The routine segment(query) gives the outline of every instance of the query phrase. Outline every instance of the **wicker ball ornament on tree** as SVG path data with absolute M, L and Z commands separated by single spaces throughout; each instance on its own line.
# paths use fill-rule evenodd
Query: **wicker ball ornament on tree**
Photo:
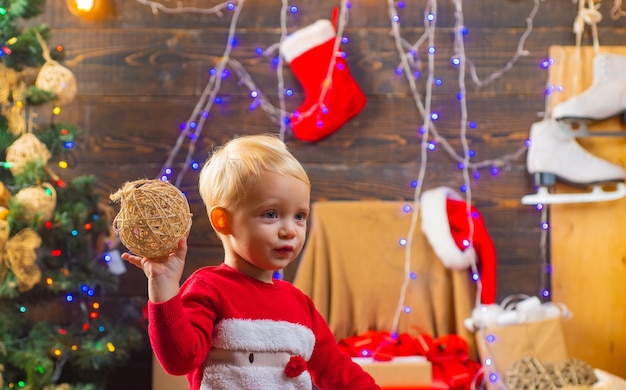
M 136 255 L 155 259 L 163 259 L 176 249 L 178 241 L 190 232 L 192 217 L 187 199 L 183 193 L 171 183 L 156 179 L 141 179 L 125 183 L 116 193 L 110 195 L 110 200 L 120 204 L 120 210 L 113 221 L 113 229 L 118 235 L 123 245 Z
M 46 61 L 39 71 L 35 82 L 35 86 L 41 89 L 52 92 L 56 95 L 56 104 L 63 105 L 72 102 L 77 92 L 77 84 L 75 76 L 71 71 L 52 59 L 50 56 L 48 48 L 44 40 L 37 34 L 38 39 L 42 48 L 42 55 Z
M 47 149 L 46 145 L 41 142 L 37 136 L 32 133 L 24 133 L 9 146 L 6 151 L 6 159 L 10 164 L 10 171 L 14 176 L 22 173 L 26 168 L 28 163 L 39 159 L 44 165 L 47 164 L 51 157 L 51 152 Z

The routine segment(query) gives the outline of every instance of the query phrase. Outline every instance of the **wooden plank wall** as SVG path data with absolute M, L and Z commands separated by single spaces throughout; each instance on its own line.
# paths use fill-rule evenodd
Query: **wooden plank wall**
M 78 97 L 62 111 L 59 120 L 77 123 L 84 131 L 75 151 L 74 163 L 62 176 L 94 173 L 104 197 L 127 181 L 157 175 L 176 141 L 180 123 L 186 121 L 208 81 L 208 71 L 223 54 L 233 12 L 225 10 L 223 16 L 195 14 L 153 14 L 149 8 L 134 0 L 110 0 L 111 8 L 104 18 L 86 21 L 70 14 L 63 1 L 48 1 L 45 14 L 33 22 L 43 21 L 52 27 L 52 43 L 65 46 L 68 66 L 78 79 Z M 394 73 L 400 61 L 392 38 L 387 2 L 382 0 L 361 0 L 353 2 L 345 34 L 351 41 L 343 46 L 351 73 L 367 95 L 367 108 L 332 136 L 316 144 L 303 143 L 288 134 L 286 140 L 291 150 L 304 164 L 312 179 L 314 200 L 413 199 L 412 181 L 416 179 L 420 166 L 420 117 L 405 78 Z M 467 72 L 468 119 L 478 126 L 468 134 L 469 147 L 476 151 L 475 162 L 498 159 L 523 148 L 531 124 L 539 120 L 545 106 L 544 95 L 548 72 L 539 65 L 547 58 L 549 45 L 574 45 L 572 26 L 578 7 L 570 1 L 477 0 L 463 3 L 463 24 L 469 29 L 465 39 L 465 55 L 476 67 L 479 80 L 503 68 L 517 51 L 518 43 L 532 19 L 532 30 L 523 44 L 526 52 L 503 76 L 478 89 Z M 535 296 L 540 289 L 540 214 L 533 207 L 520 204 L 520 197 L 534 191 L 523 153 L 492 177 L 489 166 L 480 170 L 481 179 L 471 181 L 472 201 L 483 215 L 498 252 L 498 300 L 516 292 Z M 281 39 L 280 20 L 281 1 L 247 0 L 240 14 L 233 57 L 243 64 L 255 82 L 274 105 L 278 106 L 276 69 L 269 58 L 255 54 L 256 47 L 267 48 Z M 459 138 L 458 71 L 449 61 L 454 54 L 455 1 L 437 4 L 435 75 L 444 82 L 433 90 L 432 108 L 443 114 L 436 127 L 460 155 L 463 149 Z M 233 76 L 224 80 L 220 94 L 225 103 L 213 108 L 194 156 L 202 162 L 210 150 L 235 135 L 278 130 L 262 110 L 249 111 L 248 90 Z M 187 173 L 181 187 L 188 194 L 194 216 L 186 275 L 200 265 L 220 263 L 222 251 L 210 228 L 196 190 L 197 174 Z M 429 154 L 424 189 L 445 185 L 457 190 L 464 182 L 456 161 L 441 147 Z M 338 1 L 320 0 L 290 1 L 300 9 L 296 15 L 287 14 L 287 27 L 290 32 L 330 15 Z M 424 1 L 406 0 L 406 8 L 400 9 L 402 37 L 413 44 L 424 31 Z M 151 359 L 148 346 L 126 369 L 134 379 L 112 384 L 113 388 L 149 388 Z M 608 45 L 623 44 L 626 28 L 624 20 L 610 20 L 607 1 L 599 8 L 604 17 L 598 28 L 601 42 Z M 146 287 L 144 275 L 133 269 L 124 274 L 122 288 L 111 300 L 145 299 Z M 294 95 L 286 98 L 287 110 L 294 110 L 304 98 L 303 90 L 287 64 L 283 68 L 286 87 L 294 88 Z M 219 2 L 188 0 L 181 4 L 206 8 Z M 424 96 L 427 70 L 417 80 L 418 92 Z M 583 45 L 592 44 L 588 28 L 583 37 Z M 179 169 L 185 157 L 182 152 L 173 167 Z M 534 18 L 528 19 L 535 4 L 540 8 Z M 295 265 L 286 271 L 286 278 L 292 277 Z M 178 2 L 162 1 L 168 7 Z

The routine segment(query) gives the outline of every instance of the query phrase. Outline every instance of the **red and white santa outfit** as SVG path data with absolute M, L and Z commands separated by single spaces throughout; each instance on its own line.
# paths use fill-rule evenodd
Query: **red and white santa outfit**
M 205 267 L 196 271 L 182 285 L 179 294 L 166 302 L 148 303 L 149 319 L 149 335 L 155 355 L 166 372 L 175 375 L 187 375 L 191 390 L 225 389 L 311 389 L 313 385 L 323 389 L 379 389 L 374 380 L 338 348 L 336 340 L 310 298 L 286 281 L 274 280 L 273 284 L 264 283 L 223 264 L 215 267 Z

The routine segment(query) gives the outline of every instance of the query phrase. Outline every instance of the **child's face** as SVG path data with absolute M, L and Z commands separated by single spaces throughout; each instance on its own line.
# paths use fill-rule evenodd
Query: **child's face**
M 285 267 L 295 259 L 302 249 L 305 241 L 308 216 L 310 212 L 310 186 L 294 177 L 266 171 L 247 191 L 245 203 L 238 209 L 233 211 L 231 222 L 231 233 L 229 240 L 235 261 L 228 263 L 246 273 L 263 280 L 271 276 L 274 270 L 281 269 Z

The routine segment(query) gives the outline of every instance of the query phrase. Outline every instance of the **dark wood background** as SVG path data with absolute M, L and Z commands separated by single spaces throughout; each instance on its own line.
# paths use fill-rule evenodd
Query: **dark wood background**
M 65 64 L 78 78 L 78 96 L 64 108 L 58 120 L 74 122 L 84 130 L 76 148 L 72 167 L 59 173 L 66 177 L 88 173 L 95 174 L 104 198 L 116 190 L 126 181 L 157 176 L 177 139 L 180 124 L 188 119 L 209 78 L 208 72 L 224 52 L 232 12 L 225 10 L 223 16 L 186 13 L 178 14 L 152 13 L 149 7 L 132 0 L 110 0 L 110 8 L 102 18 L 87 20 L 71 15 L 63 1 L 49 1 L 44 15 L 32 22 L 46 22 L 52 29 L 52 45 L 63 45 L 68 56 Z M 399 60 L 392 38 L 387 1 L 361 0 L 353 2 L 345 34 L 351 41 L 343 47 L 352 74 L 367 96 L 367 108 L 333 135 L 317 143 L 302 143 L 287 133 L 286 141 L 291 151 L 301 160 L 312 179 L 312 200 L 413 199 L 412 181 L 416 179 L 420 166 L 420 140 L 417 131 L 422 121 L 404 77 L 395 73 Z M 533 28 L 524 45 L 529 55 L 522 56 L 506 74 L 480 89 L 466 76 L 469 119 L 479 125 L 468 134 L 470 148 L 476 151 L 475 162 L 501 158 L 523 148 L 531 124 L 539 120 L 544 109 L 547 72 L 538 65 L 547 58 L 549 45 L 575 45 L 572 27 L 578 6 L 570 0 L 539 1 L 539 11 L 532 21 Z M 493 177 L 488 167 L 480 170 L 481 178 L 471 182 L 473 204 L 481 211 L 498 252 L 498 300 L 513 293 L 536 295 L 541 288 L 540 213 L 532 207 L 520 203 L 521 196 L 535 191 L 522 154 Z M 478 0 L 463 3 L 464 24 L 469 32 L 465 39 L 466 56 L 473 62 L 482 80 L 504 66 L 515 53 L 535 2 L 528 0 Z M 267 48 L 281 39 L 280 20 L 281 1 L 249 0 L 243 6 L 236 35 L 238 42 L 232 53 L 274 105 L 278 107 L 276 70 L 270 58 L 255 54 L 256 47 Z M 236 135 L 278 131 L 263 110 L 249 111 L 248 89 L 240 85 L 234 73 L 224 81 L 219 94 L 225 103 L 213 107 L 193 157 L 202 163 L 211 149 Z M 457 69 L 450 65 L 454 35 L 454 1 L 438 3 L 436 74 L 445 84 L 434 89 L 433 110 L 446 114 L 437 124 L 437 129 L 461 155 L 463 150 L 458 134 Z M 198 266 L 220 263 L 223 252 L 210 227 L 197 192 L 197 171 L 188 171 L 180 188 L 187 193 L 194 214 L 186 276 Z M 464 182 L 456 161 L 441 148 L 429 154 L 424 189 L 445 185 L 457 190 Z M 111 389 L 150 389 L 151 354 L 148 346 L 112 379 Z M 290 2 L 300 8 L 296 15 L 287 14 L 287 25 L 290 32 L 330 15 L 338 1 L 304 0 Z M 402 10 L 401 35 L 412 44 L 423 32 L 424 2 L 407 0 Z M 600 42 L 604 45 L 623 45 L 626 35 L 626 21 L 610 19 L 608 0 L 601 4 Z M 122 287 L 110 300 L 115 304 L 146 295 L 146 280 L 140 270 L 130 269 L 122 277 Z M 283 66 L 286 87 L 294 88 L 294 95 L 286 98 L 287 110 L 294 110 L 304 99 L 303 90 L 288 65 Z M 209 8 L 219 2 L 188 0 L 182 5 Z M 421 96 L 425 93 L 426 68 L 417 83 Z M 184 147 L 173 167 L 180 170 L 186 151 Z M 592 43 L 588 27 L 583 38 L 584 46 Z M 286 278 L 292 278 L 297 262 L 286 271 Z M 176 1 L 162 1 L 165 6 L 175 7 Z

